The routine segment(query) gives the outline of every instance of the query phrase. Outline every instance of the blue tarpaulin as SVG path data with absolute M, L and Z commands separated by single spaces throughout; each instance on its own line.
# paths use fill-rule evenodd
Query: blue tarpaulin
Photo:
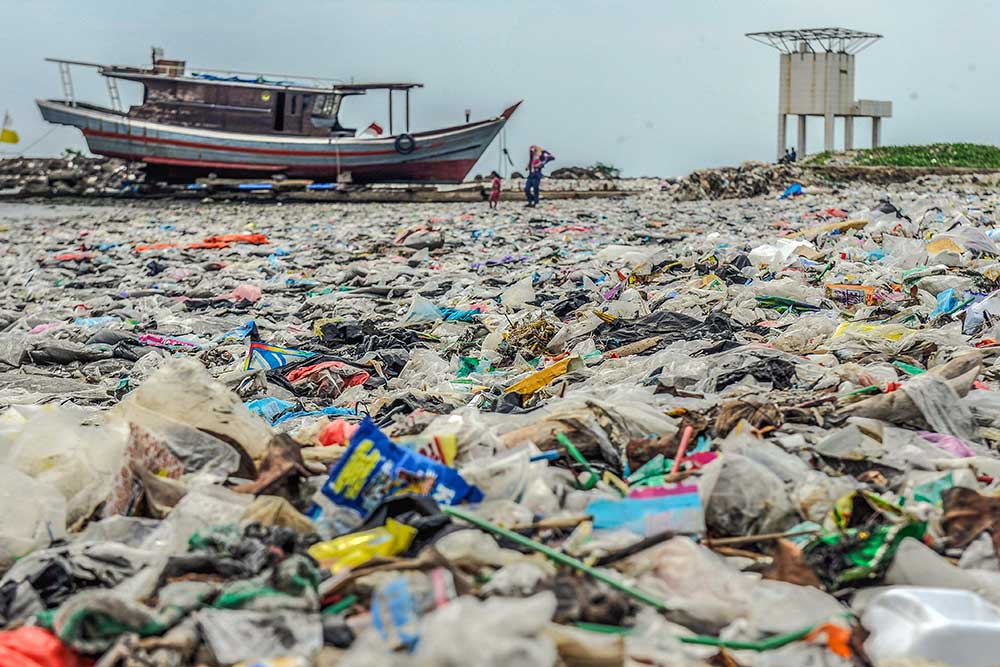
M 798 183 L 794 183 L 788 186 L 779 199 L 786 199 L 790 197 L 797 196 L 803 194 L 803 188 L 801 184 Z

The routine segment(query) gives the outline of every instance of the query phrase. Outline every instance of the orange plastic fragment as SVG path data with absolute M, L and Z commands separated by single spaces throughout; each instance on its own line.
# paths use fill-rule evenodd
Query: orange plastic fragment
M 828 649 L 835 654 L 846 659 L 852 658 L 852 651 L 850 647 L 851 628 L 832 623 L 825 623 L 813 629 L 805 638 L 806 641 L 814 641 L 822 636 L 825 636 L 825 643 Z

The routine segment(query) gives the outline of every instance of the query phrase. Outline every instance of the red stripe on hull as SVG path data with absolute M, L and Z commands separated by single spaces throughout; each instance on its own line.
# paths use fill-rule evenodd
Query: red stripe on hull
M 224 169 L 237 167 L 243 170 L 253 170 L 275 172 L 282 172 L 286 167 L 285 165 L 250 163 L 237 163 L 205 161 L 195 161 L 151 156 L 143 157 L 121 155 L 127 159 L 141 161 L 152 164 L 158 164 L 174 166 L 193 166 Z
M 265 171 L 284 174 L 289 177 L 336 180 L 338 172 L 334 165 L 262 165 L 250 163 L 185 160 L 134 155 L 105 153 L 110 156 L 176 169 L 171 171 L 189 172 L 191 176 L 213 172 L 220 176 L 236 176 L 251 172 Z M 459 182 L 463 180 L 476 163 L 477 159 L 468 159 L 365 165 L 342 169 L 346 173 L 351 173 L 353 182 L 424 181 Z
M 399 154 L 395 149 L 368 151 L 316 151 L 243 147 L 162 138 L 143 135 L 114 133 L 89 129 L 82 129 L 83 135 L 125 140 L 132 142 L 158 144 L 200 149 L 253 154 L 319 157 L 363 157 L 383 155 L 395 155 Z M 442 146 L 444 142 L 438 142 L 433 144 L 417 145 L 414 151 L 427 150 Z

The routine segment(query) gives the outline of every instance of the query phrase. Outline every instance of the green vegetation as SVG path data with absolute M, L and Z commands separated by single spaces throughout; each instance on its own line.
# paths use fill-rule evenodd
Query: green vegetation
M 611 165 L 598 161 L 590 168 L 599 174 L 604 178 L 612 179 L 616 179 L 620 177 L 620 169 Z
M 820 153 L 809 158 L 805 163 L 812 165 L 838 164 L 849 165 L 876 166 L 921 167 L 943 167 L 1000 169 L 1000 146 L 962 143 L 950 144 L 938 144 L 907 146 L 888 146 L 872 149 L 852 151 L 842 154 Z
M 831 151 L 823 151 L 823 152 L 810 156 L 805 160 L 805 164 L 820 166 L 827 164 L 831 158 L 833 154 Z

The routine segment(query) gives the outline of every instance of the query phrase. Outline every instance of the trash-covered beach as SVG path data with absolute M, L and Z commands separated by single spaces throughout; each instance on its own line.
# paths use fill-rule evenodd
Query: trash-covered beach
M 981 664 L 984 642 L 930 641 L 919 610 L 966 610 L 966 626 L 999 627 L 1000 414 L 997 367 L 1000 333 L 1000 255 L 995 178 L 933 177 L 897 184 L 776 185 L 784 170 L 742 177 L 734 171 L 658 185 L 621 199 L 545 201 L 532 210 L 505 200 L 496 212 L 479 203 L 320 205 L 150 201 L 0 204 L 0 665 L 70 667 L 477 665 L 869 665 L 906 651 L 953 664 Z

